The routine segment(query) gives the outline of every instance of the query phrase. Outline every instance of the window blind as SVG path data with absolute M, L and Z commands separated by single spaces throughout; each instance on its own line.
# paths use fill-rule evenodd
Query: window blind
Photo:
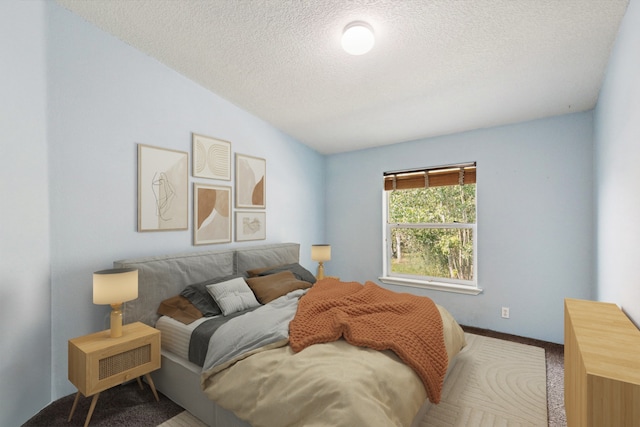
M 384 189 L 387 191 L 412 189 L 415 188 L 425 188 L 441 186 L 446 186 L 470 184 L 476 183 L 476 162 L 457 164 L 410 170 L 384 172 Z

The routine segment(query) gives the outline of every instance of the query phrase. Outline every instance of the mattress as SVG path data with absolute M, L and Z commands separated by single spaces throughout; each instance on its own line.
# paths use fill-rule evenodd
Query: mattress
M 161 345 L 162 349 L 170 352 L 188 361 L 189 359 L 189 348 L 191 336 L 194 330 L 204 322 L 218 316 L 210 317 L 203 317 L 194 321 L 189 324 L 185 324 L 167 316 L 161 316 L 156 323 L 156 329 L 161 330 Z

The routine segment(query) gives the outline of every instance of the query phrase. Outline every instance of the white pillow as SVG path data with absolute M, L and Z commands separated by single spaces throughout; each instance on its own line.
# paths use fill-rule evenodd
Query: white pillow
M 208 285 L 206 287 L 208 291 L 220 308 L 224 316 L 228 315 L 251 308 L 256 307 L 260 305 L 251 289 L 242 277 L 238 277 L 227 281 Z

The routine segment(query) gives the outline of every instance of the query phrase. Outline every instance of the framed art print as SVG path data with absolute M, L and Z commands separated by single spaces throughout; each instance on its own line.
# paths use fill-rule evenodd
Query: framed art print
M 242 212 L 236 211 L 236 241 L 262 240 L 266 239 L 266 212 L 258 212 L 252 211 Z
M 236 154 L 236 208 L 260 208 L 264 209 L 266 206 L 266 160 L 264 159 L 240 154 Z
M 138 231 L 153 231 L 186 230 L 188 226 L 188 154 L 184 152 L 156 147 L 142 144 L 138 144 Z
M 194 177 L 197 177 L 231 181 L 231 142 L 221 140 L 206 136 L 192 133 L 192 154 L 193 158 L 192 173 Z
M 231 187 L 225 186 L 218 186 L 194 183 L 193 186 L 194 209 L 193 207 L 194 223 L 194 245 L 198 245 L 222 243 L 226 243 L 231 241 Z

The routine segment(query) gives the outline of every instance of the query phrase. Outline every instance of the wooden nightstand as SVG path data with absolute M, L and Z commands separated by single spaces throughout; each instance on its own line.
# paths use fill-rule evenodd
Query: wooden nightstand
M 88 426 L 99 396 L 100 392 L 125 382 L 135 377 L 142 389 L 140 378 L 144 374 L 156 399 L 159 400 L 154 384 L 149 373 L 160 368 L 160 331 L 140 322 L 123 325 L 123 336 L 111 339 L 109 330 L 103 331 L 72 339 L 68 343 L 68 377 L 78 390 L 69 417 L 70 422 L 76 408 L 80 395 L 93 396 L 84 426 Z

